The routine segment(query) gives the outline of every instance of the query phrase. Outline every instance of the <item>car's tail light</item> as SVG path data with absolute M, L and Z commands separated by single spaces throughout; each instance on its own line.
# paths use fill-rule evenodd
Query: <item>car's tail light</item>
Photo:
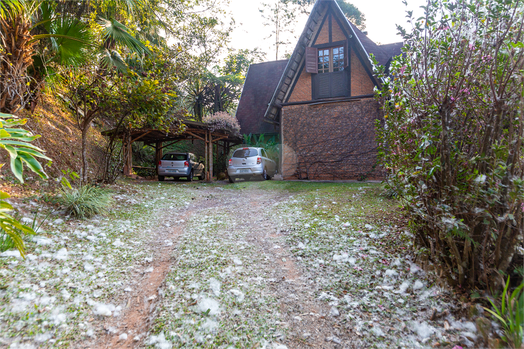
M 232 159 L 229 159 L 229 166 L 233 165 L 232 164 Z
M 185 161 L 184 163 L 184 167 L 189 167 L 189 165 L 188 161 Z
M 158 164 L 160 167 L 162 165 L 162 161 L 159 161 Z
M 249 150 L 249 148 L 243 148 L 243 150 Z
M 261 157 L 258 157 L 257 160 L 257 164 L 261 164 L 262 160 Z

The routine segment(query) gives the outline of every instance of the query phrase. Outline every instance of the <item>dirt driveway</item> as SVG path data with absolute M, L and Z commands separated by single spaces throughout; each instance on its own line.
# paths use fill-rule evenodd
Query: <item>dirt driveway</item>
M 173 245 L 158 244 L 151 267 L 155 270 L 135 286 L 136 292 L 130 295 L 127 309 L 122 314 L 120 318 L 108 321 L 104 327 L 115 329 L 100 339 L 96 346 L 110 348 L 132 348 L 147 344 L 167 344 L 173 341 L 185 345 L 195 341 L 208 347 L 205 336 L 215 338 L 211 343 L 217 344 L 221 342 L 242 347 L 251 347 L 259 335 L 261 346 L 285 344 L 289 348 L 307 347 L 332 348 L 350 339 L 329 316 L 330 306 L 314 298 L 314 289 L 286 246 L 281 229 L 283 223 L 270 214 L 273 207 L 288 200 L 290 193 L 276 193 L 258 189 L 248 190 L 226 190 L 222 187 L 207 189 L 196 187 L 192 192 L 192 204 L 186 209 L 177 213 L 180 224 L 170 231 L 160 231 L 154 240 L 161 242 L 171 239 Z M 249 323 L 256 318 L 262 321 L 270 336 L 264 341 L 264 334 Z M 152 326 L 164 335 L 146 339 L 146 333 Z M 185 272 L 190 275 L 181 283 L 180 278 Z M 121 333 L 127 334 L 127 340 L 121 340 Z M 183 292 L 193 293 L 187 300 Z M 174 335 L 169 329 L 177 329 Z M 208 315 L 201 316 L 209 309 Z
M 45 231 L 28 243 L 28 260 L 0 259 L 0 271 L 8 286 L 0 290 L 0 318 L 0 347 L 19 348 L 43 347 L 50 348 L 192 348 L 292 348 L 433 347 L 473 346 L 478 337 L 473 322 L 454 316 L 459 313 L 450 293 L 435 278 L 416 265 L 408 251 L 411 237 L 395 214 L 397 204 L 381 197 L 379 184 L 290 183 L 270 181 L 229 184 L 129 182 L 116 187 L 115 205 L 110 215 L 86 221 L 56 219 L 44 224 Z M 20 209 L 31 209 L 33 204 L 19 204 Z

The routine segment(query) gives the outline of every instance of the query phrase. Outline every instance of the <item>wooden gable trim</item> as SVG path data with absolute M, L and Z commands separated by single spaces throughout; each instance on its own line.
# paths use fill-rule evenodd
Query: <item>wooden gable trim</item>
M 332 42 L 323 44 L 313 45 L 312 47 L 320 49 L 324 48 L 328 48 L 336 46 L 341 46 L 346 44 L 347 42 L 347 40 L 341 40 L 343 41 Z
M 316 33 L 316 34 L 313 39 L 310 43 L 310 46 L 313 46 L 316 42 L 317 41 L 322 29 L 323 28 L 327 18 L 328 18 L 328 14 L 330 9 L 329 5 L 325 15 L 324 16 Z
M 365 55 L 369 56 L 369 53 L 365 51 L 365 49 L 355 33 L 350 34 L 353 40 L 349 40 L 348 35 L 348 31 L 353 32 L 352 28 L 347 24 L 348 20 L 344 17 L 346 23 L 342 24 L 337 15 L 335 19 L 340 28 L 343 30 L 344 34 L 348 39 L 351 43 L 352 49 L 354 49 L 357 57 L 364 68 L 369 78 L 371 79 L 375 86 L 380 86 L 378 81 L 371 71 L 370 66 L 369 57 L 367 64 L 364 60 L 359 49 L 360 47 L 363 50 Z M 355 45 L 356 42 L 359 45 Z
M 328 11 L 327 11 L 329 18 L 329 29 L 328 27 L 329 33 L 329 43 L 332 43 L 332 36 L 333 32 L 332 23 L 333 16 L 331 8 L 331 5 Z

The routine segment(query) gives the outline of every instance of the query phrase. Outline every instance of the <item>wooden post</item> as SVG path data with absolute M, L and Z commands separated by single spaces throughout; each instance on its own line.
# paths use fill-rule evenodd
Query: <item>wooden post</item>
M 162 157 L 162 148 L 163 142 L 156 142 L 155 147 L 155 157 L 156 169 L 156 173 L 158 176 L 159 164 L 159 163 Z
M 209 131 L 206 130 L 205 137 L 205 158 L 205 165 L 206 177 L 206 181 L 209 181 L 209 174 L 208 149 L 208 135 Z
M 130 131 L 126 132 L 123 139 L 124 147 L 123 151 L 124 161 L 124 171 L 123 171 L 125 176 L 130 176 L 132 172 L 132 153 L 131 136 Z
M 210 180 L 212 183 L 213 179 L 213 146 L 212 135 L 210 131 L 209 136 L 209 145 L 210 163 Z

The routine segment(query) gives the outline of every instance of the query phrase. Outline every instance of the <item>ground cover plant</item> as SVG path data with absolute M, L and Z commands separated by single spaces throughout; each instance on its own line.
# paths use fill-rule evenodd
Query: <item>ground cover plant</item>
M 91 343 L 107 333 L 102 324 L 105 320 L 119 316 L 128 300 L 126 296 L 137 287 L 137 280 L 151 272 L 149 265 L 152 260 L 152 234 L 160 226 L 175 225 L 176 216 L 171 213 L 166 217 L 168 209 L 179 209 L 185 207 L 190 199 L 183 191 L 173 187 L 168 193 L 177 200 L 166 201 L 166 193 L 158 190 L 158 185 L 154 183 L 140 188 L 124 183 L 120 183 L 112 187 L 115 203 L 110 213 L 103 215 L 96 215 L 87 220 L 71 219 L 63 216 L 64 212 L 32 199 L 12 201 L 12 205 L 19 211 L 23 222 L 32 221 L 31 212 L 37 208 L 51 213 L 50 217 L 40 225 L 39 233 L 26 240 L 27 254 L 25 260 L 10 253 L 0 254 L 0 337 L 0 346 L 19 348 L 42 346 L 49 348 L 75 347 L 83 342 Z
M 386 77 L 384 68 L 378 68 L 385 82 L 379 96 L 383 102 L 384 120 L 377 124 L 381 162 L 389 172 L 388 183 L 404 204 L 410 216 L 410 224 L 421 252 L 438 264 L 451 283 L 462 288 L 502 290 L 505 275 L 511 274 L 515 286 L 522 282 L 522 274 L 515 273 L 522 264 L 524 215 L 524 75 L 524 9 L 521 1 L 490 0 L 444 1 L 428 1 L 423 18 L 415 18 L 408 12 L 412 28 L 408 30 L 400 29 L 405 41 L 404 53 L 391 64 L 390 75 Z
M 317 183 L 299 182 L 247 182 L 235 184 L 234 189 L 242 191 L 251 188 L 290 192 L 289 199 L 275 206 L 267 214 L 279 223 L 285 242 L 310 283 L 314 285 L 315 297 L 328 305 L 330 310 L 324 315 L 331 318 L 353 338 L 348 343 L 335 335 L 325 339 L 337 343 L 343 343 L 355 347 L 427 347 L 438 346 L 451 348 L 456 345 L 470 347 L 483 344 L 483 334 L 476 328 L 475 321 L 485 311 L 479 306 L 471 305 L 472 312 L 478 315 L 468 317 L 464 311 L 464 306 L 457 301 L 457 295 L 435 272 L 436 266 L 429 262 L 423 270 L 418 262 L 413 243 L 414 237 L 407 227 L 397 201 L 387 199 L 381 186 L 376 184 Z M 307 340 L 307 334 L 295 333 L 303 340 Z
M 406 227 L 396 200 L 387 199 L 380 184 L 281 182 L 241 182 L 232 184 L 125 182 L 112 186 L 115 203 L 110 212 L 84 220 L 63 217 L 64 211 L 55 211 L 40 226 L 39 234 L 28 240 L 26 261 L 10 254 L 0 254 L 0 334 L 0 344 L 16 348 L 32 345 L 53 348 L 106 345 L 110 341 L 151 348 L 196 347 L 253 347 L 278 348 L 301 346 L 391 347 L 472 346 L 484 343 L 484 335 L 474 323 L 485 310 L 471 305 L 476 315 L 469 316 L 455 294 L 435 275 L 435 265 L 427 261 L 425 270 L 421 269 L 413 249 L 413 235 Z M 166 249 L 166 276 L 151 293 L 137 295 L 158 267 L 157 249 Z M 13 202 L 25 222 L 31 220 L 30 212 L 44 204 L 31 199 Z M 144 323 L 138 327 L 124 326 L 135 303 L 145 311 Z M 501 328 L 494 324 L 494 330 L 502 336 Z

